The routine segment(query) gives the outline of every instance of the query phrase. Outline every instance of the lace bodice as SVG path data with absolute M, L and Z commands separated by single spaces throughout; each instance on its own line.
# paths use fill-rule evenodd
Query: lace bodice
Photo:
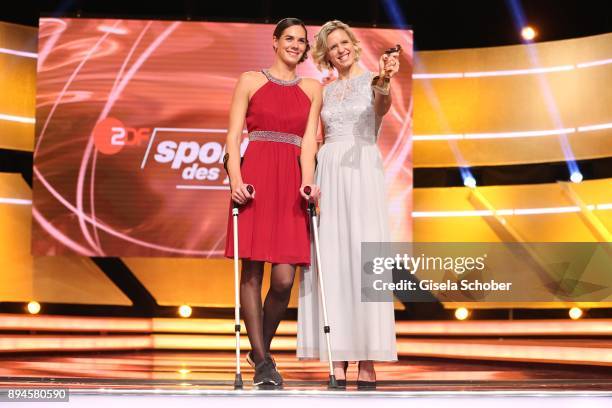
M 345 80 L 337 80 L 327 86 L 324 91 L 323 105 L 321 115 L 323 121 L 325 134 L 325 143 L 337 141 L 352 141 L 366 143 L 375 143 L 380 126 L 380 118 L 374 113 L 374 97 L 371 87 L 372 73 L 367 71 L 355 77 Z

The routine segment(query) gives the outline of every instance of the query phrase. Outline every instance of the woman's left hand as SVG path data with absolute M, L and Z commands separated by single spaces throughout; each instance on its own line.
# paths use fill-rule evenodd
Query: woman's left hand
M 380 76 L 383 77 L 392 78 L 398 71 L 400 66 L 399 57 L 399 52 L 394 52 L 389 54 L 385 53 L 380 57 L 379 62 L 379 68 Z
M 303 198 L 308 201 L 312 200 L 313 202 L 317 202 L 320 197 L 320 190 L 318 186 L 314 184 L 305 184 L 300 187 L 300 193 Z M 304 188 L 308 185 L 311 189 L 310 195 L 308 195 L 304 192 Z

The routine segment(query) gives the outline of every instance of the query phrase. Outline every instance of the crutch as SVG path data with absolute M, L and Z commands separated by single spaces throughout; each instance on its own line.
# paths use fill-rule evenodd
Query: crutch
M 240 205 L 232 200 L 233 235 L 234 263 L 235 313 L 235 325 L 234 327 L 236 339 L 236 368 L 234 385 L 234 389 L 243 389 L 243 382 L 241 373 L 240 362 L 241 355 L 240 348 L 240 334 L 241 330 L 240 315 L 240 275 L 239 266 L 238 233 L 238 218 Z M 229 158 L 229 154 L 226 153 L 223 159 L 224 167 L 229 177 L 229 173 L 227 167 L 227 162 Z M 247 185 L 247 191 L 251 194 L 255 193 L 252 185 Z
M 328 323 L 324 286 L 322 275 L 320 251 L 318 234 L 316 208 L 315 203 L 309 200 L 308 203 L 308 211 L 310 218 L 311 232 L 314 238 L 317 270 L 320 292 L 321 301 L 323 309 L 323 314 L 324 324 L 323 331 L 325 335 L 327 348 L 329 368 L 329 388 L 339 388 L 337 381 L 334 374 L 331 349 L 330 336 L 331 329 Z M 304 193 L 310 197 L 312 190 L 310 186 L 304 186 Z

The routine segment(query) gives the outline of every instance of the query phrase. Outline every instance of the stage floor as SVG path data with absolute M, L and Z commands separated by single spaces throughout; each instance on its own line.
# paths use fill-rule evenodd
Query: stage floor
M 148 408 L 191 407 L 286 407 L 290 404 L 291 408 L 325 406 L 359 408 L 383 403 L 385 407 L 404 407 L 408 404 L 423 404 L 429 408 L 455 408 L 465 406 L 472 408 L 517 408 L 566 408 L 572 407 L 606 408 L 612 406 L 612 372 L 609 368 L 544 364 L 528 364 L 458 360 L 401 358 L 397 363 L 376 365 L 379 385 L 376 391 L 357 391 L 355 386 L 356 364 L 351 364 L 349 371 L 349 384 L 346 391 L 328 391 L 326 365 L 311 361 L 298 361 L 291 353 L 274 353 L 286 383 L 280 390 L 261 390 L 251 387 L 252 369 L 243 361 L 244 390 L 233 390 L 234 367 L 233 352 L 126 352 L 121 353 L 93 353 L 0 355 L 0 401 L 10 388 L 68 388 L 70 408 L 103 408 L 131 408 L 144 406 Z M 40 402 L 21 402 L 14 406 L 41 407 Z
M 65 386 L 71 389 L 126 389 L 182 391 L 186 390 L 215 391 L 233 390 L 234 368 L 234 354 L 226 352 L 157 352 L 144 352 L 67 353 L 50 355 L 40 354 L 0 355 L 0 386 L 44 386 L 48 385 Z M 377 363 L 378 392 L 448 392 L 485 391 L 489 392 L 544 391 L 593 391 L 612 392 L 612 368 L 602 367 L 544 364 L 413 358 L 402 358 L 396 363 Z M 278 366 L 285 380 L 284 391 L 326 391 L 327 378 L 326 365 L 317 361 L 298 361 L 292 353 L 274 353 Z M 353 363 L 349 367 L 347 392 L 356 391 L 355 382 L 358 366 Z M 242 368 L 246 391 L 253 389 L 251 382 L 253 372 L 243 359 Z

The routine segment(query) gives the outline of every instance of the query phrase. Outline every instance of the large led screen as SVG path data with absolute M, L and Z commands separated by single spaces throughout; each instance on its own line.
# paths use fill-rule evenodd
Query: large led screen
M 267 68 L 273 63 L 272 25 L 255 24 L 128 20 L 43 18 L 40 22 L 37 93 L 32 250 L 34 255 L 80 254 L 90 256 L 178 256 L 201 257 L 221 256 L 224 248 L 229 202 L 228 181 L 222 165 L 231 96 L 237 79 L 242 72 Z M 411 240 L 412 182 L 411 103 L 412 32 L 403 30 L 357 28 L 356 33 L 363 49 L 360 65 L 375 72 L 379 57 L 384 50 L 396 44 L 402 44 L 401 70 L 394 80 L 392 110 L 385 116 L 378 142 L 384 158 L 393 240 Z M 318 71 L 310 58 L 298 68 L 298 75 L 327 81 L 331 73 Z M 319 27 L 308 26 L 310 42 Z M 249 142 L 244 131 L 243 152 Z

